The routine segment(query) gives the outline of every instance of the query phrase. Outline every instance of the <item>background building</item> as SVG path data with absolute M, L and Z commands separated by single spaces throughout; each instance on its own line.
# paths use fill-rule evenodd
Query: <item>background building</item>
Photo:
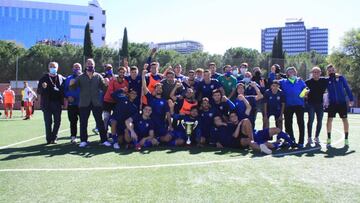
M 328 29 L 315 27 L 310 29 L 306 29 L 304 23 L 301 19 L 299 20 L 293 20 L 285 23 L 285 27 L 276 27 L 266 28 L 261 30 L 261 52 L 271 52 L 273 44 L 274 37 L 277 36 L 278 31 L 282 28 L 283 45 L 283 49 L 288 55 L 293 55 L 305 52 L 309 52 L 313 50 L 321 54 L 328 55 Z
M 83 44 L 84 36 L 84 30 L 87 22 L 89 22 L 92 35 L 92 41 L 95 46 L 102 46 L 105 44 L 106 32 L 106 12 L 101 7 L 97 0 L 93 0 L 86 6 L 60 4 L 40 2 L 36 2 L 15 0 L 0 0 L 0 25 L 1 29 L 0 34 L 0 40 L 10 40 L 23 45 L 27 48 L 39 42 L 45 43 L 50 42 L 60 43 L 65 42 L 75 44 Z
M 174 50 L 182 54 L 190 54 L 194 52 L 203 51 L 203 45 L 200 43 L 195 41 L 187 40 L 182 40 L 184 41 L 165 42 L 154 44 L 150 44 L 150 47 L 157 47 L 158 49 L 167 50 Z

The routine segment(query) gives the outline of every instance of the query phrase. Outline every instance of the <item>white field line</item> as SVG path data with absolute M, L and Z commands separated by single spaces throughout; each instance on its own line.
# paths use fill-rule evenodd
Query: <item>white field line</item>
M 33 141 L 34 140 L 41 139 L 39 138 L 43 138 L 47 135 L 44 134 L 44 135 L 39 136 L 26 140 L 15 143 L 8 145 L 4 146 L 0 146 L 0 150 L 3 149 L 4 149 L 14 146 L 29 142 Z M 65 132 L 70 130 L 70 128 L 66 129 L 64 129 L 57 132 L 60 133 Z M 94 124 L 92 123 L 94 122 L 90 123 L 90 124 Z
M 32 168 L 14 169 L 8 168 L 10 169 L 0 169 L 0 172 L 50 172 L 73 171 L 92 171 L 115 170 L 122 170 L 139 169 L 162 168 L 172 167 L 187 166 L 208 165 L 213 164 L 230 163 L 244 160 L 248 160 L 262 158 L 270 158 L 280 156 L 292 155 L 296 154 L 309 152 L 314 151 L 321 149 L 321 146 L 308 149 L 296 150 L 298 151 L 280 153 L 272 155 L 268 155 L 263 157 L 254 158 L 248 157 L 239 158 L 235 159 L 215 160 L 210 161 L 194 162 L 181 163 L 165 164 L 144 165 L 132 166 L 124 166 L 104 167 L 100 167 L 78 168 Z M 341 142 L 344 138 L 341 138 L 332 144 L 335 145 Z M 335 130 L 342 135 L 343 135 L 339 130 Z

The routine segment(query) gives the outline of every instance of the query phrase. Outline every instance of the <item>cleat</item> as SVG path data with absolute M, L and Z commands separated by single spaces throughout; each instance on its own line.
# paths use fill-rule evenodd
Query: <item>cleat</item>
M 113 146 L 114 149 L 120 149 L 120 147 L 118 143 L 114 143 Z
M 269 155 L 270 154 L 272 154 L 272 150 L 268 148 L 265 144 L 261 144 L 260 147 L 261 152 L 262 152 Z
M 111 145 L 111 143 L 107 141 L 104 142 L 100 144 L 103 145 L 107 147 L 110 147 Z
M 80 148 L 84 148 L 89 144 L 86 142 L 80 142 L 79 146 Z

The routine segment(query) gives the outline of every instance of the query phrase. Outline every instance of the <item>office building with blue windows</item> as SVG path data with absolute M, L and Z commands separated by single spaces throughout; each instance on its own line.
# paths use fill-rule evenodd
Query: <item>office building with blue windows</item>
M 4 40 L 13 41 L 28 48 L 39 42 L 50 41 L 56 41 L 69 43 L 73 44 L 82 45 L 84 40 L 84 30 L 87 23 L 89 23 L 93 44 L 98 47 L 105 45 L 106 31 L 106 12 L 101 7 L 98 1 L 96 0 L 89 1 L 89 4 L 85 6 L 49 3 L 17 0 L 0 0 L 0 25 L 1 29 L 0 34 L 0 40 Z
M 280 28 L 282 30 L 283 46 L 283 50 L 289 55 L 295 55 L 301 53 L 313 51 L 324 55 L 328 55 L 328 29 L 315 27 L 307 30 L 302 20 L 293 20 L 285 23 L 285 27 L 276 27 L 266 28 L 261 30 L 261 52 L 272 52 L 273 41 L 277 34 Z

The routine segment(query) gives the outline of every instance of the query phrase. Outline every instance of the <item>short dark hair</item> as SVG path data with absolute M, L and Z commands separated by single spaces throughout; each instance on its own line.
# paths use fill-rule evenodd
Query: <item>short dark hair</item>
M 137 70 L 138 72 L 138 67 L 136 66 L 131 66 L 130 71 Z

